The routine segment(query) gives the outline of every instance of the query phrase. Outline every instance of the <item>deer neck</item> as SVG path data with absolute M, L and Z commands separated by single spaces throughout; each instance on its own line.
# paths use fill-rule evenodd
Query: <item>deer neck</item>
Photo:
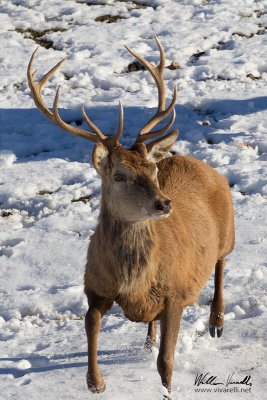
M 114 272 L 117 276 L 117 279 L 124 285 L 129 285 L 145 274 L 151 267 L 151 262 L 154 246 L 154 235 L 153 228 L 149 220 L 138 222 L 129 222 L 121 220 L 114 216 L 105 204 L 102 201 L 102 206 L 100 212 L 98 230 L 102 242 L 108 250 L 108 255 L 112 257 Z
M 153 238 L 154 234 L 152 226 L 148 220 L 136 222 L 130 222 L 122 220 L 113 215 L 104 205 L 101 209 L 99 220 L 99 225 L 102 234 L 105 239 L 106 243 L 111 243 L 114 251 L 118 257 L 123 257 L 124 254 L 130 257 L 131 261 L 135 261 L 133 264 L 137 263 L 141 265 L 145 263 L 154 245 L 154 240 Z

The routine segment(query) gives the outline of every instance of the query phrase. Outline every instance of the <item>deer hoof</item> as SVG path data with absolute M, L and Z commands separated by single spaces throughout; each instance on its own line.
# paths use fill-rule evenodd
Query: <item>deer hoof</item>
M 168 394 L 163 394 L 163 400 L 173 400 L 173 398 L 171 392 L 168 392 Z
M 215 337 L 219 338 L 222 336 L 224 320 L 224 314 L 223 312 L 219 312 L 211 311 L 209 322 L 209 330 L 211 337 L 215 338 Z
M 209 330 L 211 337 L 215 338 L 215 329 L 217 329 L 213 326 L 209 326 Z
M 210 324 L 209 329 L 209 331 L 212 338 L 215 338 L 217 333 L 217 338 L 220 338 L 222 336 L 223 328 L 224 327 L 211 326 Z
M 98 382 L 88 373 L 87 372 L 86 378 L 88 389 L 93 393 L 101 393 L 105 391 L 106 387 L 103 379 L 102 379 Z
M 217 327 L 217 336 L 219 339 L 222 335 L 223 329 L 223 327 Z

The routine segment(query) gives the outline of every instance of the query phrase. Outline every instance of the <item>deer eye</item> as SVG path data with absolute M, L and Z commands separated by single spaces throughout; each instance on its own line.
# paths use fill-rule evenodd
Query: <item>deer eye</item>
M 146 185 L 144 181 L 140 180 L 139 182 L 138 180 L 138 186 L 143 188 L 147 186 Z
M 125 176 L 121 174 L 115 174 L 114 176 L 114 180 L 117 181 L 124 181 L 125 180 Z

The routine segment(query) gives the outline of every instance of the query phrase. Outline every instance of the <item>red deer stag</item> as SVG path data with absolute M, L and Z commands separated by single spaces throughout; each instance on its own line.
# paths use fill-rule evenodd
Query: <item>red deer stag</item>
M 98 224 L 89 246 L 84 282 L 89 308 L 85 318 L 85 325 L 88 342 L 88 367 L 87 380 L 88 388 L 94 393 L 103 392 L 106 388 L 97 363 L 97 343 L 103 315 L 116 303 L 123 309 L 125 316 L 132 321 L 149 323 L 146 344 L 151 347 L 156 341 L 156 320 L 160 321 L 161 334 L 157 366 L 163 385 L 170 394 L 175 349 L 183 308 L 194 301 L 206 283 L 215 266 L 215 291 L 211 306 L 209 325 L 211 337 L 221 337 L 224 320 L 223 283 L 224 258 L 234 248 L 234 222 L 231 195 L 227 180 L 205 163 L 188 156 L 165 157 L 178 135 L 177 129 L 161 136 L 174 123 L 175 115 L 176 89 L 169 107 L 165 108 L 165 88 L 163 77 L 165 62 L 165 53 L 157 37 L 156 40 L 160 53 L 160 64 L 155 66 L 127 47 L 128 51 L 145 66 L 155 81 L 158 91 L 158 107 L 153 117 L 140 131 L 134 144 L 128 150 L 118 143 L 123 130 L 123 110 L 121 104 L 118 128 L 114 136 L 106 136 L 94 124 L 82 108 L 84 118 L 92 132 L 69 125 L 62 120 L 58 111 L 59 87 L 56 93 L 52 112 L 45 104 L 42 98 L 42 89 L 48 80 L 60 67 L 64 59 L 54 67 L 38 82 L 34 81 L 35 72 L 31 71 L 36 52 L 32 55 L 28 68 L 28 81 L 36 105 L 45 116 L 68 132 L 96 143 L 93 151 L 92 162 L 102 180 L 102 200 Z M 170 121 L 157 131 L 152 129 L 171 114 Z

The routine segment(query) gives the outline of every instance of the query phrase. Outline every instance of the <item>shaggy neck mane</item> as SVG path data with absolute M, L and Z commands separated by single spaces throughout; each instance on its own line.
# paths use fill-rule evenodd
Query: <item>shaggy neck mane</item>
M 152 231 L 149 221 L 134 222 L 136 223 L 122 221 L 112 215 L 108 208 L 102 201 L 102 205 L 99 220 L 99 230 L 103 242 L 108 248 L 114 260 L 117 274 L 121 281 L 125 283 L 130 283 L 134 279 L 141 275 L 144 270 L 148 268 L 152 250 L 154 246 Z

